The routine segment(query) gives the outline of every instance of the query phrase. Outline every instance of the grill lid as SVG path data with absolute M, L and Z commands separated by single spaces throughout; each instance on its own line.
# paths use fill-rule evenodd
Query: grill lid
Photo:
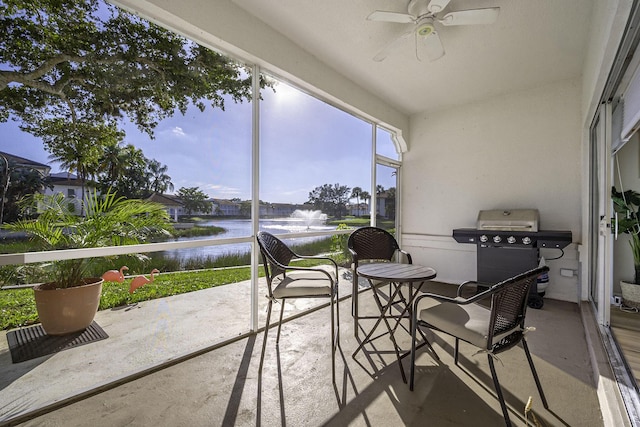
M 526 231 L 537 232 L 539 224 L 539 212 L 535 209 L 516 209 L 512 210 L 483 210 L 479 211 L 477 222 L 477 230 L 483 230 L 514 231 Z

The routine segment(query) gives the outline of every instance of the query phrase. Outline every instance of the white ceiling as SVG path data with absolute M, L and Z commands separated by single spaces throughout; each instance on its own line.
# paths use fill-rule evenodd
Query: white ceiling
M 414 40 L 408 39 L 382 62 L 375 62 L 372 58 L 391 40 L 407 30 L 411 24 L 399 24 L 367 21 L 366 17 L 376 9 L 406 13 L 409 0 L 233 0 L 241 7 L 300 46 L 318 59 L 389 103 L 403 113 L 409 114 L 463 104 L 490 97 L 529 89 L 552 82 L 580 76 L 589 36 L 589 22 L 593 0 L 452 0 L 444 12 L 497 6 L 501 8 L 497 22 L 490 25 L 446 27 L 436 25 L 446 52 L 445 56 L 433 62 L 416 60 Z

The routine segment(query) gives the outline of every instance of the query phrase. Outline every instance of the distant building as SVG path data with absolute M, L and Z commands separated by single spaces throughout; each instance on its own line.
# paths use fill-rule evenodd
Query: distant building
M 74 212 L 79 215 L 82 211 L 81 207 L 82 187 L 83 182 L 78 176 L 70 172 L 50 173 L 50 166 L 4 152 L 0 152 L 0 156 L 4 156 L 10 162 L 21 167 L 36 170 L 52 184 L 52 189 L 45 189 L 45 194 L 51 195 L 60 193 L 67 199 Z M 211 210 L 191 212 L 195 215 L 205 215 L 235 217 L 242 217 L 242 208 L 244 201 L 210 198 Z M 309 204 L 269 203 L 261 203 L 259 209 L 259 217 L 267 218 L 289 217 L 297 210 L 314 210 L 313 206 Z M 186 215 L 184 204 L 178 195 L 168 194 L 161 194 L 154 193 L 147 200 L 162 204 L 170 217 L 177 222 L 180 216 Z
M 214 203 L 214 215 L 223 216 L 240 216 L 240 209 L 241 205 L 240 202 L 235 202 L 230 200 L 220 199 L 211 199 Z
M 351 204 L 347 205 L 347 210 L 348 214 L 354 216 L 359 217 L 367 215 L 369 215 L 369 207 L 367 203 L 361 203 L 359 204 Z
M 46 189 L 44 194 L 52 195 L 61 193 L 66 198 L 74 213 L 79 215 L 82 211 L 81 201 L 82 195 L 82 180 L 80 179 L 74 174 L 70 172 L 62 172 L 58 173 L 49 174 L 49 182 L 54 186 L 50 189 Z
M 184 206 L 182 202 L 178 197 L 174 195 L 170 195 L 160 194 L 155 193 L 146 200 L 164 205 L 166 211 L 170 218 L 171 218 L 176 222 L 178 221 L 178 217 L 183 214 Z
M 35 170 L 40 173 L 44 177 L 48 177 L 51 169 L 50 166 L 21 157 L 4 152 L 0 151 L 0 162 L 2 157 L 6 158 L 8 162 L 14 164 L 17 168 L 21 168 Z M 3 169 L 5 165 L 0 165 Z
M 385 191 L 376 195 L 376 212 L 379 217 L 386 218 L 387 216 L 387 207 L 388 203 L 395 203 L 395 199 L 390 199 L 388 192 Z
M 14 168 L 22 168 L 37 171 L 52 186 L 45 188 L 44 193 L 46 195 L 62 194 L 67 200 L 72 211 L 77 214 L 81 214 L 82 181 L 75 174 L 68 172 L 50 173 L 51 167 L 45 164 L 4 152 L 0 152 L 0 161 L 2 161 L 2 157 L 6 158 L 10 164 L 14 164 Z

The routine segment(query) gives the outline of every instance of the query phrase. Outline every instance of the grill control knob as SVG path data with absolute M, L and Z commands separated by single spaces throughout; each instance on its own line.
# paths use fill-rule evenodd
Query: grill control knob
M 528 237 L 523 237 L 522 241 L 523 243 L 523 244 L 527 245 L 531 244 L 531 239 Z
M 485 235 L 481 235 L 480 237 L 480 241 L 484 243 L 488 241 L 488 237 Z
M 502 239 L 501 236 L 497 235 L 493 237 L 493 241 L 496 243 L 500 243 Z
M 507 239 L 508 243 L 510 244 L 514 244 L 516 242 L 516 238 L 513 236 L 509 236 Z

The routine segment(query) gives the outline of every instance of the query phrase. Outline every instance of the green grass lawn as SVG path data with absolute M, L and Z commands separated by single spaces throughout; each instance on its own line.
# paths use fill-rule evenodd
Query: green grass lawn
M 134 257 L 123 256 L 106 259 L 96 259 L 89 275 L 98 276 L 103 272 L 110 269 L 117 269 L 122 265 L 128 265 L 130 275 L 147 274 L 153 268 L 171 272 L 155 276 L 155 281 L 140 288 L 133 294 L 129 294 L 130 278 L 123 283 L 104 283 L 99 310 L 103 310 L 143 301 L 175 295 L 243 281 L 250 279 L 250 268 L 246 266 L 250 261 L 250 254 L 233 254 L 204 260 L 194 259 L 187 262 L 167 258 L 158 253 L 151 253 L 147 259 L 140 260 Z M 20 288 L 10 289 L 1 287 L 18 283 L 38 283 L 46 280 L 38 266 L 29 264 L 22 266 L 7 266 L 0 268 L 0 328 L 4 330 L 38 323 L 38 320 L 32 288 Z M 345 249 L 348 235 L 342 235 L 291 247 L 296 252 L 303 255 L 311 255 L 321 253 L 333 253 L 332 257 L 341 265 L 349 265 L 349 256 Z M 21 252 L 29 249 L 29 241 L 14 241 L 12 246 L 3 248 L 8 252 Z M 318 265 L 318 261 L 299 261 L 303 265 Z M 360 221 L 367 223 L 367 219 L 356 219 Z M 259 275 L 263 275 L 261 267 Z M 230 267 L 242 265 L 244 267 Z
M 370 225 L 370 218 L 366 217 L 346 217 L 341 219 L 330 219 L 325 222 L 329 225 L 335 225 L 344 224 L 350 227 L 361 227 Z M 392 220 L 388 220 L 378 219 L 376 223 L 378 227 L 388 230 L 395 228 L 395 222 Z
M 179 272 L 156 275 L 154 282 L 149 283 L 138 289 L 133 294 L 129 293 L 130 278 L 123 283 L 104 282 L 99 310 L 103 310 L 138 302 L 150 300 L 225 285 L 233 286 L 234 283 L 250 280 L 250 267 L 243 267 L 204 270 L 200 271 Z M 4 330 L 31 325 L 38 322 L 38 318 L 32 288 L 20 288 L 18 289 L 0 289 L 0 329 Z M 319 261 L 302 261 L 294 263 L 298 265 L 318 265 Z M 261 267 L 258 275 L 263 276 L 263 271 Z

